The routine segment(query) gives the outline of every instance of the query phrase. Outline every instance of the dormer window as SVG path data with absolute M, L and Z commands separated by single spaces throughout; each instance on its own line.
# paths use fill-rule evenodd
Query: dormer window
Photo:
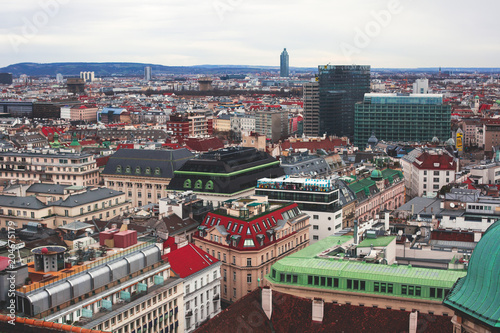
M 151 168 L 149 167 L 147 167 L 145 171 L 146 176 L 147 175 L 151 175 Z
M 202 183 L 202 181 L 201 180 L 197 180 L 195 183 L 195 184 L 194 188 L 197 189 L 201 189 L 203 188 Z
M 186 188 L 191 188 L 191 181 L 190 179 L 186 179 L 184 182 L 183 187 Z
M 120 165 L 119 164 L 116 168 L 116 173 L 122 173 L 122 166 Z
M 161 175 L 161 169 L 158 167 L 156 167 L 155 170 L 155 176 L 157 176 Z
M 131 172 L 131 167 L 128 165 L 127 164 L 125 171 L 125 173 L 130 174 Z
M 140 166 L 137 166 L 135 170 L 136 175 L 137 174 L 141 174 L 141 170 Z

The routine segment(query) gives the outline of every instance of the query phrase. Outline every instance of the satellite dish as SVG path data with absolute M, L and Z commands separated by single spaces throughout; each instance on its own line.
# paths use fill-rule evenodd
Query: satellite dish
M 455 204 L 454 203 L 450 203 L 450 207 L 453 208 L 455 207 Z

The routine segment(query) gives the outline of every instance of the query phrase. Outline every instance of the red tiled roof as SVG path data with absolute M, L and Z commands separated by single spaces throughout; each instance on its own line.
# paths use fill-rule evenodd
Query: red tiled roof
M 266 332 L 287 333 L 292 332 L 376 332 L 392 333 L 407 332 L 409 328 L 409 320 L 410 312 L 405 311 L 368 307 L 362 307 L 350 305 L 342 305 L 324 302 L 324 317 L 321 323 L 312 321 L 312 300 L 273 291 L 272 310 L 271 320 L 268 319 L 261 306 L 261 289 L 256 289 L 239 300 L 215 317 L 197 329 L 195 333 L 208 332 L 215 332 L 222 333 L 251 331 L 255 333 Z M 453 328 L 450 317 L 418 313 L 417 332 L 435 333 L 451 332 Z
M 315 141 L 309 140 L 308 142 L 300 141 L 294 142 L 292 143 L 288 140 L 282 143 L 281 148 L 284 150 L 291 148 L 296 149 L 308 149 L 312 153 L 316 152 L 319 149 L 323 149 L 326 151 L 334 151 L 336 147 L 345 146 L 347 145 L 347 142 L 341 139 L 337 138 L 332 139 L 328 138 L 323 140 Z
M 250 221 L 241 220 L 236 217 L 217 214 L 213 212 L 209 212 L 206 216 L 201 226 L 205 226 L 209 231 L 218 226 L 222 226 L 230 235 L 241 236 L 241 237 L 235 249 L 242 250 L 253 250 L 256 248 L 264 247 L 276 241 L 276 234 L 271 241 L 266 233 L 266 231 L 273 228 L 277 225 L 279 220 L 284 220 L 282 213 L 298 207 L 296 203 L 293 203 L 286 206 L 268 213 L 264 215 L 260 215 L 256 218 Z M 255 246 L 251 247 L 244 247 L 244 243 L 246 239 L 251 239 Z M 256 235 L 265 235 L 263 245 L 260 245 Z M 285 237 L 296 234 L 293 232 Z M 200 237 L 196 235 L 193 237 Z
M 166 255 L 173 271 L 177 273 L 181 278 L 184 278 L 216 263 L 218 260 L 192 244 L 189 244 L 185 246 L 175 250 L 171 252 Z
M 441 154 L 430 154 L 427 152 L 423 152 L 413 163 L 418 169 L 427 170 L 456 170 L 457 166 L 456 162 L 453 157 L 445 153 Z
M 187 138 L 182 140 L 187 147 L 191 150 L 197 151 L 200 152 L 206 152 L 210 150 L 215 150 L 219 149 L 224 148 L 224 145 L 220 139 L 213 137 L 211 138 L 204 139 L 194 138 Z

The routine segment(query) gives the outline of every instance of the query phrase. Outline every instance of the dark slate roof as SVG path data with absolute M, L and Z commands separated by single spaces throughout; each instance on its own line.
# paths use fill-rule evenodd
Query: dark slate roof
M 169 232 L 170 236 L 174 236 L 180 234 L 181 234 L 185 231 L 189 231 L 196 228 L 201 224 L 196 221 L 190 218 L 182 220 L 178 215 L 173 214 L 163 218 L 163 225 L 161 224 L 159 225 L 158 230 L 164 230 Z
M 175 170 L 177 170 L 183 166 L 185 162 L 195 156 L 188 150 L 183 148 L 175 150 L 157 150 L 135 149 L 120 149 L 110 157 L 102 173 L 104 175 L 122 175 L 146 177 L 167 178 L 172 178 Z M 156 168 L 160 168 L 160 175 L 155 175 Z M 148 167 L 152 169 L 149 175 L 146 171 Z M 126 173 L 127 166 L 130 166 L 130 173 Z M 118 166 L 121 166 L 121 172 L 118 172 Z
M 36 209 L 41 209 L 45 207 L 45 204 L 33 196 L 23 197 L 10 196 L 4 195 L 0 195 L 0 206 L 10 208 Z
M 97 201 L 102 200 L 119 196 L 123 194 L 123 192 L 117 191 L 111 189 L 105 188 L 95 188 L 87 191 L 83 193 L 71 195 L 64 200 L 58 200 L 50 203 L 49 206 L 74 207 L 94 202 Z
M 33 193 L 54 194 L 58 194 L 62 195 L 64 194 L 64 190 L 67 186 L 68 187 L 72 185 L 49 184 L 43 183 L 37 183 L 33 184 L 28 188 L 26 192 L 29 193 Z
M 250 328 L 253 333 L 321 332 L 388 332 L 395 333 L 408 331 L 410 312 L 388 309 L 335 304 L 328 302 L 324 302 L 324 316 L 322 322 L 312 322 L 312 300 L 298 297 L 274 291 L 272 293 L 272 315 L 269 321 L 262 307 L 261 289 L 256 289 L 231 305 L 225 310 L 198 328 L 194 333 L 211 332 L 216 332 L 220 333 L 240 331 L 245 331 L 245 328 Z M 453 328 L 450 317 L 418 313 L 417 332 L 434 333 L 451 332 Z

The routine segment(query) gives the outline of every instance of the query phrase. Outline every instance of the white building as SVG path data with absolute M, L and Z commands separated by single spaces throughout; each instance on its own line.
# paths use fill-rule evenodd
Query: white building
M 429 83 L 428 79 L 417 79 L 413 85 L 413 93 L 416 94 L 428 94 L 429 88 Z
M 204 322 L 214 317 L 221 311 L 220 298 L 221 262 L 194 245 L 186 241 L 171 245 L 172 250 L 167 256 L 174 272 L 184 279 L 184 294 L 185 332 L 192 332 Z M 172 237 L 170 237 L 168 243 L 173 243 Z
M 401 159 L 405 181 L 405 186 L 407 190 L 407 196 L 411 198 L 418 196 L 430 196 L 437 195 L 437 193 L 442 187 L 455 181 L 455 176 L 459 169 L 459 161 L 445 150 L 441 149 L 427 149 L 417 148 Z

